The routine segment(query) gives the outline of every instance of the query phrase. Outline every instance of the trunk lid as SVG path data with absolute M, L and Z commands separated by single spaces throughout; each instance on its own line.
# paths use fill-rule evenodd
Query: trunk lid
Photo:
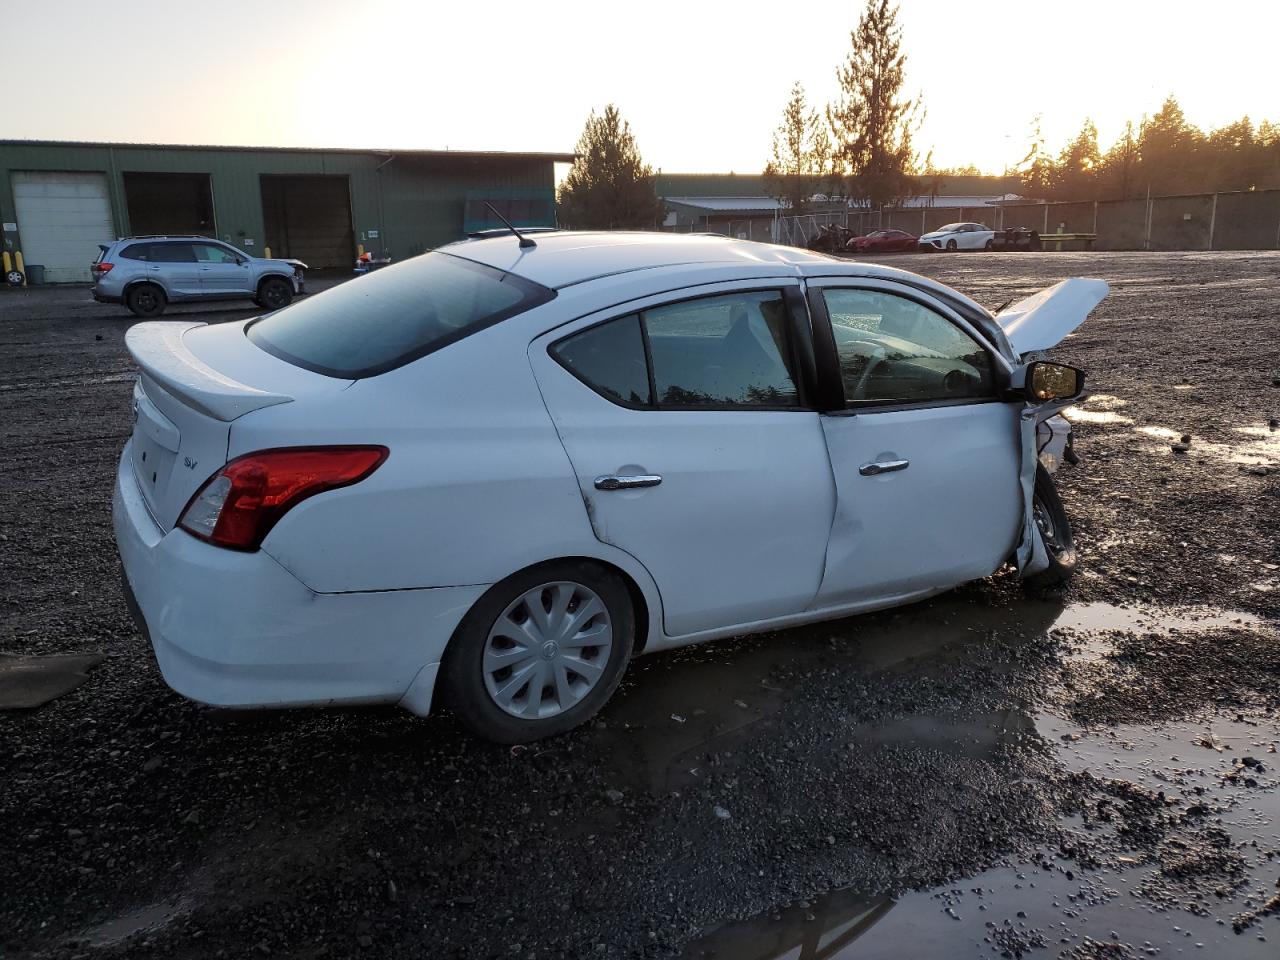
M 126 334 L 126 344 L 141 372 L 133 394 L 135 422 L 131 440 L 132 466 L 144 499 L 156 521 L 165 531 L 171 529 L 194 492 L 227 461 L 231 424 L 237 419 L 265 407 L 294 402 L 300 398 L 343 390 L 352 382 L 326 377 L 289 365 L 254 346 L 243 334 L 244 322 L 213 326 L 190 322 L 147 322 L 134 325 Z
M 1108 284 L 1100 279 L 1070 278 L 1036 293 L 1000 311 L 995 317 L 1014 349 L 1019 355 L 1053 348 L 1081 324 L 1092 310 L 1108 295 Z

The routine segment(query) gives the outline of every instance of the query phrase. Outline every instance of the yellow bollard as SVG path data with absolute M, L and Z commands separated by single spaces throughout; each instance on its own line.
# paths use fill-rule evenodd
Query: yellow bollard
M 21 285 L 25 287 L 27 283 L 24 260 L 21 251 L 16 251 L 14 255 L 15 257 L 15 268 L 23 277 Z
M 7 250 L 2 252 L 2 258 L 3 274 L 7 283 L 7 277 L 12 268 L 12 261 L 9 253 Z
M 271 248 L 268 246 L 264 246 L 264 258 L 268 259 L 272 259 Z
M 357 259 L 363 256 L 365 252 L 364 245 L 359 243 L 357 246 Z

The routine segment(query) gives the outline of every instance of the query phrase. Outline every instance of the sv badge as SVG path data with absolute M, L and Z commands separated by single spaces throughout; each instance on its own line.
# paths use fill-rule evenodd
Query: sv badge
M 184 466 L 189 469 L 194 469 L 197 465 L 198 461 L 193 460 L 189 457 L 184 457 L 183 462 Z

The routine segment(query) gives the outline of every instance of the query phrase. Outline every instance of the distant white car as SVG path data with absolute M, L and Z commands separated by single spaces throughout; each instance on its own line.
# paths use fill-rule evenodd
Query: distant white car
M 943 250 L 947 251 L 992 249 L 995 231 L 980 223 L 963 222 L 949 224 L 919 237 L 919 248 L 926 250 Z
M 137 420 L 118 466 L 113 518 L 131 606 L 171 687 L 194 700 L 233 707 L 393 701 L 425 716 L 437 689 L 471 730 L 504 743 L 530 740 L 576 726 L 605 704 L 632 655 L 906 603 L 990 574 L 1010 560 L 1025 577 L 1060 583 L 1076 565 L 1069 524 L 1048 472 L 1066 448 L 1069 425 L 1054 413 L 1081 395 L 1080 372 L 1020 355 L 1050 348 L 1078 325 L 1108 290 L 1100 280 L 1067 280 L 994 316 L 958 292 L 913 273 L 770 245 L 679 234 L 551 233 L 462 242 L 392 265 L 256 319 L 230 323 L 148 322 L 131 327 L 126 342 L 142 372 L 132 397 Z

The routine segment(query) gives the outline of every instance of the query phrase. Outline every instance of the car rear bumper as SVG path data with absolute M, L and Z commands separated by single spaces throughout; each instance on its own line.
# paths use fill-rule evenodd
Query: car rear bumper
M 262 550 L 250 553 L 215 548 L 177 529 L 165 533 L 149 515 L 131 468 L 130 450 L 127 444 L 118 469 L 113 501 L 113 526 L 124 573 L 126 598 L 143 634 L 152 645 L 162 676 L 173 690 L 193 700 L 216 706 L 261 707 L 398 702 L 423 715 L 429 709 L 434 668 L 459 621 L 486 586 L 330 594 L 315 594 Z

